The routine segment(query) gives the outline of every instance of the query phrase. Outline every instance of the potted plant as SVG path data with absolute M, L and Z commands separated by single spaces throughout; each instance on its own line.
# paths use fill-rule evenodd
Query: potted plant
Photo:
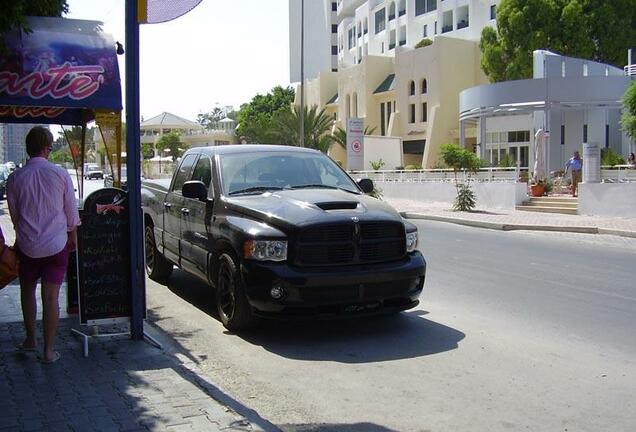
M 543 196 L 546 192 L 547 185 L 548 181 L 544 178 L 539 179 L 535 178 L 534 178 L 529 182 L 531 194 L 534 197 L 539 197 Z

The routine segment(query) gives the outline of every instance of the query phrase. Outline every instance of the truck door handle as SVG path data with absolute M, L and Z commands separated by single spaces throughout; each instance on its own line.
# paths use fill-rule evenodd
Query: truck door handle
M 172 204 L 168 203 L 169 202 L 164 202 L 163 204 L 166 209 L 168 209 L 172 207 Z
M 182 208 L 181 211 L 181 213 L 185 215 L 189 215 L 190 212 L 188 208 Z

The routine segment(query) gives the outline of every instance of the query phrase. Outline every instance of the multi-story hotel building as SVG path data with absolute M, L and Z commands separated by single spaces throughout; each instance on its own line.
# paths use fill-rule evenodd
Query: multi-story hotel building
M 317 105 L 335 117 L 337 126 L 345 128 L 348 117 L 364 118 L 365 125 L 375 129 L 374 134 L 402 138 L 405 164 L 418 164 L 431 168 L 439 163 L 439 146 L 447 142 L 459 142 L 459 94 L 462 90 L 488 82 L 480 67 L 478 42 L 484 26 L 495 26 L 497 0 L 325 0 L 321 2 L 305 1 L 305 92 L 307 106 Z M 296 73 L 300 64 L 300 0 L 290 0 L 290 68 L 292 79 L 300 79 Z M 465 145 L 476 145 L 477 135 L 475 128 L 463 128 Z M 344 160 L 346 156 L 341 148 L 333 146 L 330 152 L 335 159 Z M 426 38 L 433 40 L 433 45 L 415 49 L 416 44 Z M 307 12 L 307 5 L 311 3 L 317 11 Z

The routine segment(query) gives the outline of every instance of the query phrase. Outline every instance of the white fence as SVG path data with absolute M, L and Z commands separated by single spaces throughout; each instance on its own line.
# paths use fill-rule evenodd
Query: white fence
M 451 169 L 424 169 L 420 170 L 389 170 L 367 171 L 356 171 L 349 173 L 354 177 L 365 177 L 378 182 L 452 182 L 455 178 L 455 172 Z M 472 181 L 480 182 L 505 182 L 514 183 L 519 180 L 520 172 L 520 168 L 486 168 L 478 170 L 476 173 L 470 173 Z M 463 180 L 467 179 L 469 172 L 460 170 L 457 174 L 458 179 Z
M 629 165 L 617 165 L 612 167 L 608 166 L 601 166 L 601 181 L 604 183 L 615 183 L 636 182 L 636 167 Z

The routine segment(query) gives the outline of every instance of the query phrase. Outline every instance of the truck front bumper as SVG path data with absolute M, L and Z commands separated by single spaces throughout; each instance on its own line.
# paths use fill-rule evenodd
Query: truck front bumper
M 417 305 L 424 285 L 426 270 L 426 262 L 420 251 L 415 251 L 399 261 L 379 264 L 322 268 L 306 268 L 292 267 L 285 263 L 244 261 L 240 267 L 248 299 L 255 315 L 270 318 L 283 317 L 312 318 L 339 315 L 366 315 L 391 312 L 409 309 Z

